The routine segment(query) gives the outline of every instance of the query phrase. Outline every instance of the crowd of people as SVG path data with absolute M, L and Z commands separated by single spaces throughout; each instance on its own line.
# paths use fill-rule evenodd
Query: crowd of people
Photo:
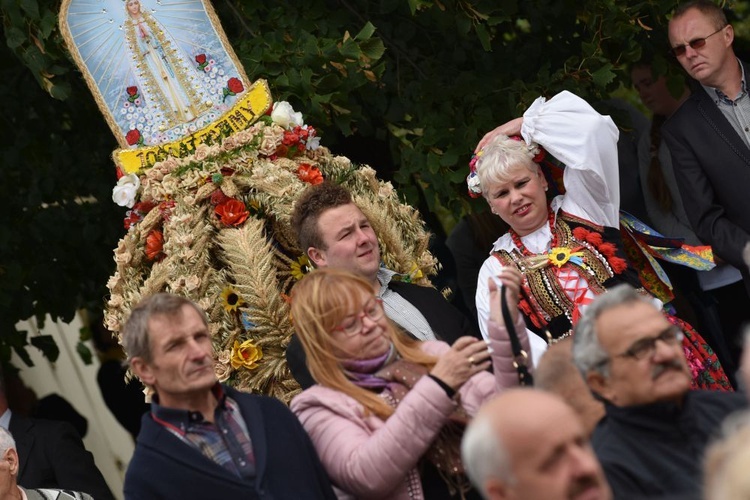
M 277 399 L 238 391 L 216 379 L 210 324 L 202 308 L 187 298 L 162 292 L 145 298 L 132 310 L 121 335 L 129 369 L 154 395 L 140 422 L 129 427 L 137 443 L 125 477 L 125 499 L 193 498 L 362 499 L 750 499 L 746 467 L 750 460 L 750 430 L 745 391 L 750 387 L 750 353 L 740 351 L 743 323 L 750 318 L 750 211 L 745 200 L 750 189 L 750 74 L 733 52 L 734 31 L 720 8 L 708 0 L 694 0 L 677 8 L 669 22 L 670 50 L 692 81 L 675 97 L 647 60 L 632 69 L 633 86 L 655 118 L 639 142 L 643 212 L 658 232 L 694 246 L 711 245 L 717 267 L 707 272 L 666 265 L 677 295 L 688 299 L 674 307 L 652 294 L 629 255 L 621 230 L 619 127 L 584 100 L 568 92 L 536 100 L 523 115 L 487 133 L 477 146 L 468 178 L 470 192 L 487 200 L 493 229 L 502 228 L 480 262 L 473 250 L 476 318 L 468 318 L 434 289 L 409 283 L 381 264 L 378 235 L 347 189 L 329 180 L 309 187 L 295 202 L 290 224 L 314 269 L 296 283 L 289 298 L 295 334 L 286 350 L 287 365 L 302 389 L 288 407 Z M 0 499 L 108 499 L 114 497 L 72 425 L 26 416 L 8 407 L 8 384 L 0 377 Z M 552 195 L 548 155 L 561 164 L 564 194 Z

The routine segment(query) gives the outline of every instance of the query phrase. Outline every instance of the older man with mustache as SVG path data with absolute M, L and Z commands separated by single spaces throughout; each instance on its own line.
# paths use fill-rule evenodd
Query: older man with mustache
M 671 323 L 653 302 L 628 285 L 621 285 L 598 297 L 585 311 L 575 330 L 573 352 L 574 360 L 591 390 L 605 402 L 606 415 L 593 431 L 592 444 L 605 472 L 616 499 L 667 498 L 700 499 L 702 457 L 707 443 L 728 414 L 746 406 L 743 396 L 730 392 L 690 391 L 691 373 L 681 345 L 683 332 Z

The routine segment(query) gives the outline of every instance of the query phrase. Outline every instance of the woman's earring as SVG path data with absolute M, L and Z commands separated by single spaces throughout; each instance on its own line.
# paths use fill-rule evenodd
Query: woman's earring
M 548 186 L 545 186 L 544 189 L 544 191 L 548 191 Z

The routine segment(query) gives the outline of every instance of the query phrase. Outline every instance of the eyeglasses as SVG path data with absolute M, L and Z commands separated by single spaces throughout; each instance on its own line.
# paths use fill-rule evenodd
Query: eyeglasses
M 630 357 L 639 360 L 651 358 L 654 354 L 656 349 L 656 342 L 661 341 L 668 345 L 673 346 L 682 342 L 684 335 L 683 331 L 678 328 L 673 326 L 657 336 L 644 338 L 637 341 L 629 348 L 624 352 L 614 357 Z
M 342 332 L 347 336 L 353 336 L 361 332 L 363 327 L 362 322 L 363 318 L 366 317 L 373 322 L 381 319 L 384 315 L 384 310 L 382 304 L 382 299 L 372 297 L 366 301 L 362 308 L 362 311 L 354 315 L 348 317 L 338 326 L 333 330 Z
M 670 51 L 675 57 L 679 57 L 685 54 L 687 49 L 688 44 L 694 51 L 701 48 L 706 45 L 706 40 L 710 37 L 718 33 L 723 30 L 727 26 L 725 25 L 720 28 L 714 32 L 710 34 L 705 37 L 693 39 L 686 44 L 681 45 L 671 48 Z

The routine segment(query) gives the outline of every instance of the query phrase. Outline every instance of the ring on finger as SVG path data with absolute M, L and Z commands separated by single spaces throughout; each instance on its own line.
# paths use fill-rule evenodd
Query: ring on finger
M 475 363 L 473 356 L 469 356 L 468 359 L 469 364 L 473 366 Z

